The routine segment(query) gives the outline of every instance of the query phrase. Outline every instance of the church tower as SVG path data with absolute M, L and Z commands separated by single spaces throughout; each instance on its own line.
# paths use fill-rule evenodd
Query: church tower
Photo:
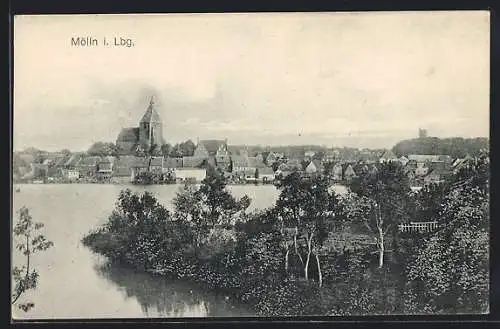
M 141 144 L 149 149 L 152 145 L 156 145 L 160 148 L 164 141 L 162 133 L 162 122 L 160 117 L 156 109 L 156 104 L 153 96 L 152 96 L 148 107 L 145 113 L 140 122 L 139 127 L 139 139 Z

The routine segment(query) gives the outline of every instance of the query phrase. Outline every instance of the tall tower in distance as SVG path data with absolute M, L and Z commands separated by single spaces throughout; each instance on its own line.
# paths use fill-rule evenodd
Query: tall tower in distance
M 148 107 L 145 113 L 140 122 L 139 127 L 139 139 L 141 144 L 149 148 L 153 145 L 160 147 L 164 141 L 162 133 L 162 122 L 160 117 L 156 109 L 156 103 L 153 95 L 152 96 Z
M 419 138 L 424 138 L 428 137 L 428 134 L 427 129 L 419 128 Z

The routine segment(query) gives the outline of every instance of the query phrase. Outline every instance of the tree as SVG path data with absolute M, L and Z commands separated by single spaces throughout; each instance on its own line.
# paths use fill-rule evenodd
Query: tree
M 107 142 L 96 142 L 88 149 L 87 153 L 92 156 L 117 156 L 118 154 L 118 150 L 117 146 L 113 143 Z
M 410 296 L 413 302 L 412 308 L 422 309 L 427 313 L 445 312 L 470 313 L 483 313 L 488 310 L 489 280 L 489 172 L 486 159 L 477 159 L 466 172 L 459 175 L 461 180 L 451 186 L 449 191 L 442 201 L 442 205 L 439 212 L 435 214 L 435 220 L 440 223 L 439 228 L 424 244 L 408 264 L 408 277 L 410 281 Z
M 222 172 L 214 169 L 209 169 L 207 176 L 201 183 L 199 188 L 192 184 L 187 184 L 179 191 L 174 199 L 175 215 L 176 218 L 189 221 L 194 232 L 195 246 L 200 249 L 202 240 L 209 234 L 209 232 L 217 226 L 231 226 L 236 220 L 236 215 L 245 211 L 249 207 L 251 200 L 247 195 L 238 200 L 233 197 L 226 189 L 226 181 Z
M 328 192 L 328 184 L 327 179 L 321 176 L 317 176 L 311 179 L 304 179 L 297 171 L 289 175 L 278 184 L 280 190 L 280 195 L 276 203 L 276 209 L 277 217 L 283 227 L 295 227 L 295 232 L 293 235 L 295 253 L 299 258 L 304 267 L 304 275 L 307 280 L 309 277 L 309 265 L 312 254 L 314 254 L 318 268 L 318 277 L 319 285 L 322 286 L 322 277 L 319 254 L 319 250 L 327 236 L 327 222 L 333 219 L 336 202 L 336 197 Z M 305 263 L 298 249 L 298 236 L 305 238 L 307 251 Z M 288 264 L 288 245 L 285 240 L 285 263 Z
M 195 148 L 196 150 L 196 145 L 190 140 L 184 142 L 179 145 L 181 152 L 183 156 L 192 156 L 194 153 Z
M 172 150 L 172 146 L 170 144 L 166 143 L 161 146 L 161 152 L 164 157 L 169 157 Z
M 443 223 L 440 228 L 419 251 L 416 257 L 408 266 L 408 276 L 413 284 L 413 292 L 416 296 L 416 301 L 425 312 L 444 312 L 471 313 L 486 312 L 488 308 L 489 272 L 489 196 L 476 187 L 468 185 L 453 189 L 445 199 L 443 209 L 437 216 L 443 217 Z
M 13 278 L 15 283 L 13 296 L 12 297 L 12 305 L 16 304 L 19 298 L 27 291 L 31 289 L 35 289 L 37 286 L 39 276 L 37 271 L 30 266 L 31 257 L 35 252 L 44 251 L 53 246 L 53 242 L 49 241 L 42 234 L 37 233 L 44 226 L 43 223 L 34 223 L 27 207 L 23 206 L 18 212 L 19 218 L 13 229 L 15 237 L 19 240 L 15 247 L 26 257 L 26 265 L 24 265 L 20 268 L 16 266 L 13 269 Z M 19 303 L 17 307 L 26 312 L 36 305 L 31 302 Z
M 65 148 L 66 149 L 63 149 L 59 152 L 62 154 L 66 157 L 69 157 L 71 155 L 71 151 L 69 149 Z
M 397 224 L 401 222 L 407 222 L 412 211 L 409 205 L 410 193 L 411 191 L 408 178 L 404 173 L 402 166 L 398 163 L 392 162 L 382 164 L 376 172 L 370 171 L 362 175 L 351 184 L 350 189 L 360 197 L 360 203 L 371 208 L 369 213 L 364 212 L 363 217 L 357 218 L 366 226 L 376 242 L 379 252 L 379 268 L 383 268 L 386 240 L 386 235 L 391 232 L 394 238 L 397 233 Z
M 202 215 L 206 220 L 208 225 L 212 226 L 223 224 L 229 224 L 234 219 L 233 216 L 237 213 L 246 209 L 250 203 L 248 197 L 244 197 L 237 201 L 226 189 L 226 178 L 221 170 L 213 169 L 209 169 L 207 172 L 207 176 L 201 183 L 200 187 L 195 194 L 201 204 L 202 210 Z

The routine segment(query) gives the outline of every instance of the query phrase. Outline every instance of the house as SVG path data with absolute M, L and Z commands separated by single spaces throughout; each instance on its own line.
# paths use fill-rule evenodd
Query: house
M 215 156 L 216 166 L 226 171 L 229 167 L 230 165 L 230 161 L 231 161 L 229 152 L 227 148 L 227 145 L 224 141 L 224 143 L 220 144 Z
M 79 179 L 80 177 L 80 173 L 78 170 L 70 169 L 62 169 L 62 175 L 64 179 L 71 181 L 75 181 Z
M 193 156 L 186 156 L 181 158 L 182 166 L 180 167 L 193 168 L 199 168 L 205 163 L 206 163 L 208 158 L 207 157 Z
M 379 158 L 379 162 L 382 163 L 394 161 L 398 160 L 397 159 L 397 158 L 391 150 L 385 150 Z
M 340 152 L 337 150 L 327 150 L 323 158 L 324 162 L 332 162 L 338 159 L 339 157 Z
M 399 160 L 402 165 L 402 166 L 406 166 L 407 162 L 408 164 L 409 159 L 407 157 L 403 156 L 402 156 L 397 160 Z
M 434 170 L 432 171 L 424 177 L 424 184 L 426 185 L 433 184 L 437 184 L 441 183 L 445 181 L 445 177 L 442 172 L 441 172 L 438 170 Z
M 272 168 L 269 167 L 266 167 L 258 169 L 258 177 L 263 183 L 270 182 L 274 181 L 275 177 L 275 173 L 273 172 Z
M 232 157 L 231 155 L 232 165 L 232 172 L 235 173 L 243 172 L 245 170 L 250 167 L 249 160 L 248 156 L 242 155 L 233 155 Z
M 67 160 L 64 164 L 63 166 L 66 168 L 76 168 L 77 163 L 81 160 L 82 156 L 83 155 L 77 154 L 72 154 Z
M 284 158 L 284 154 L 282 153 L 270 152 L 267 156 L 265 162 L 269 165 L 271 165 L 276 162 Z
M 242 172 L 241 175 L 245 181 L 254 182 L 258 180 L 258 177 L 255 177 L 259 175 L 257 168 L 253 169 L 247 169 Z
M 114 160 L 114 161 L 112 169 L 113 169 L 113 177 L 127 177 L 127 178 L 131 176 L 131 171 L 137 158 L 136 156 L 128 155 L 123 155 L 118 157 Z
M 149 159 L 144 157 L 135 157 L 134 162 L 131 164 L 130 181 L 134 181 L 139 174 L 150 171 L 149 170 Z
M 206 178 L 206 169 L 198 168 L 186 168 L 182 167 L 184 168 L 175 168 L 174 171 L 174 176 L 176 180 L 183 181 L 191 181 L 200 182 L 204 179 Z
M 177 158 L 173 157 L 166 157 L 164 159 L 162 171 L 163 173 L 172 172 L 176 168 L 182 168 L 184 164 L 184 158 L 192 158 L 190 157 Z M 196 161 L 186 160 L 186 164 L 191 163 L 199 163 Z
M 202 140 L 198 141 L 193 155 L 197 157 L 207 158 L 211 156 L 213 157 L 218 156 L 222 156 L 229 155 L 227 144 L 227 140 Z
M 316 153 L 315 152 L 310 150 L 311 151 L 306 151 L 304 154 L 304 159 L 307 161 L 313 160 L 312 159 Z
M 316 160 L 312 160 L 307 166 L 304 171 L 308 174 L 320 174 L 322 173 L 324 169 L 323 166 L 320 161 Z
M 154 173 L 161 173 L 163 172 L 164 162 L 164 157 L 162 156 L 158 156 L 160 157 L 151 157 L 150 159 L 149 166 L 149 170 Z
M 416 169 L 415 167 L 414 173 L 416 177 L 422 177 L 428 174 L 429 170 L 429 168 L 424 164 L 426 163 L 418 162 L 417 161 Z
M 97 164 L 96 178 L 99 180 L 103 181 L 107 181 L 111 179 L 113 172 L 112 168 L 113 164 L 112 162 L 111 162 L 107 159 L 103 159 L 102 161 Z
M 450 156 L 446 155 L 429 155 L 411 154 L 406 157 L 410 160 L 414 160 L 418 163 L 435 163 L 440 162 L 452 164 L 453 160 Z
M 94 177 L 96 173 L 97 168 L 97 164 L 101 161 L 101 158 L 97 156 L 87 156 L 89 157 L 84 157 L 76 164 L 76 168 L 80 173 L 80 177 Z
M 469 155 L 465 155 L 467 156 L 462 159 L 457 159 L 453 164 L 452 168 L 455 173 L 458 173 L 461 169 L 466 168 L 471 166 L 474 161 L 474 159 Z
M 351 164 L 348 164 L 344 172 L 344 180 L 348 182 L 349 182 L 354 178 L 357 176 Z
M 333 167 L 331 171 L 331 176 L 334 181 L 338 182 L 342 180 L 342 176 L 343 170 L 342 171 L 342 166 L 338 161 Z

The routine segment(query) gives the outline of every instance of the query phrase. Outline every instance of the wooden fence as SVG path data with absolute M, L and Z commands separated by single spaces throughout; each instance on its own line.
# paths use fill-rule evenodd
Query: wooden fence
M 402 224 L 398 225 L 400 233 L 401 232 L 420 232 L 418 233 L 426 232 L 430 232 L 435 230 L 439 227 L 436 221 L 431 221 L 433 222 L 411 222 L 408 224 Z

